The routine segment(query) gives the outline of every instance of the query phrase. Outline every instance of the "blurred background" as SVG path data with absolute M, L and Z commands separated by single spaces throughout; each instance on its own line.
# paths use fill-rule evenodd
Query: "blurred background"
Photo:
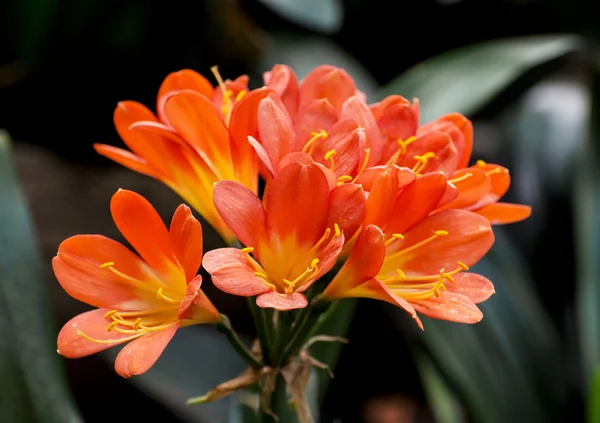
M 168 423 L 239 423 L 243 398 L 236 396 L 206 406 L 186 407 L 185 400 L 238 373 L 244 366 L 213 328 L 193 327 L 179 332 L 155 367 L 145 375 L 123 381 L 111 368 L 115 352 L 67 362 L 55 353 L 55 337 L 63 323 L 87 307 L 68 297 L 53 278 L 50 262 L 62 240 L 77 233 L 99 233 L 121 240 L 108 212 L 109 197 L 120 187 L 144 194 L 167 220 L 181 200 L 158 182 L 124 169 L 93 152 L 94 142 L 123 146 L 112 124 L 112 113 L 119 100 L 136 100 L 153 108 L 160 81 L 170 72 L 189 67 L 212 79 L 209 68 L 216 64 L 225 79 L 249 74 L 251 89 L 262 85 L 262 72 L 281 62 L 292 66 L 301 78 L 320 63 L 345 67 L 373 103 L 392 93 L 421 99 L 422 124 L 447 112 L 460 111 L 475 121 L 475 158 L 510 167 L 513 183 L 505 201 L 531 204 L 534 212 L 528 221 L 496 229 L 497 244 L 476 270 L 494 280 L 497 294 L 482 306 L 485 317 L 479 325 L 467 326 L 424 319 L 425 333 L 420 333 L 405 313 L 378 302 L 345 300 L 327 331 L 350 338 L 348 346 L 318 346 L 312 353 L 335 368 L 335 379 L 317 372 L 310 387 L 313 409 L 321 423 L 441 423 L 600 422 L 600 222 L 600 163 L 597 149 L 600 138 L 598 20 L 592 0 L 438 0 L 402 1 L 374 0 L 199 0 L 182 3 L 153 0 L 6 0 L 0 4 L 0 236 L 0 423 L 76 423 L 151 419 Z M 249 342 L 255 334 L 243 299 L 228 296 L 205 284 L 208 294 Z M 205 250 L 222 246 L 219 237 L 206 226 Z

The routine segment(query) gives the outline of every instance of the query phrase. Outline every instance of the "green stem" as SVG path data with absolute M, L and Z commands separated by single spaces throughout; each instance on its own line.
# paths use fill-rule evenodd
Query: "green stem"
M 229 342 L 238 354 L 247 364 L 256 369 L 260 369 L 264 366 L 256 357 L 241 341 L 233 329 L 230 321 L 227 316 L 222 314 L 221 317 L 221 321 L 215 324 L 218 331 L 224 333 Z
M 290 357 L 294 356 L 306 342 L 313 331 L 314 333 L 315 324 L 317 324 L 321 314 L 319 313 L 327 303 L 319 297 L 316 297 L 309 305 L 302 310 L 293 328 L 293 334 L 284 351 L 283 357 L 286 361 Z
M 267 357 L 273 343 L 271 329 L 272 325 L 269 321 L 268 311 L 256 305 L 256 299 L 253 297 L 247 297 L 248 304 L 254 321 L 257 333 L 257 336 L 259 340 L 263 357 Z
M 270 401 L 270 407 L 278 418 L 278 421 L 272 416 L 264 411 L 262 406 L 259 411 L 259 423 L 298 423 L 296 412 L 289 406 L 286 391 L 286 384 L 284 378 L 280 375 L 277 376 L 275 391 L 271 394 Z
M 285 360 L 285 356 L 282 354 L 289 338 L 292 327 L 291 317 L 289 312 L 279 312 L 277 322 L 277 327 L 276 334 L 272 349 L 269 355 L 270 361 L 275 367 L 279 367 Z

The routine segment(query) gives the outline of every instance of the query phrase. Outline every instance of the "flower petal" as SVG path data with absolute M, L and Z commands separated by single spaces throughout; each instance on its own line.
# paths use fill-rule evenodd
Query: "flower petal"
M 295 116 L 297 111 L 299 98 L 299 86 L 297 78 L 292 68 L 286 65 L 276 64 L 264 79 L 265 85 L 269 88 L 273 89 L 280 97 L 289 115 L 293 119 Z
M 58 353 L 67 358 L 81 358 L 102 351 L 126 341 L 131 336 L 128 334 L 123 334 L 116 331 L 107 331 L 108 324 L 110 323 L 104 316 L 110 310 L 106 309 L 96 309 L 77 315 L 65 324 L 59 333 L 57 340 L 57 347 Z M 79 334 L 81 332 L 91 338 L 103 341 L 115 341 L 108 343 L 100 343 L 92 341 Z
M 192 214 L 190 208 L 182 204 L 176 210 L 172 219 L 169 231 L 170 247 L 177 262 L 185 271 L 186 281 L 191 281 L 198 272 L 202 261 L 203 243 L 202 228 L 200 223 Z
M 343 298 L 345 292 L 365 283 L 377 275 L 385 257 L 385 244 L 383 234 L 377 226 L 373 225 L 369 225 L 362 229 L 348 258 L 340 270 L 326 288 L 323 294 L 326 298 L 333 300 Z
M 412 227 L 408 232 L 404 233 L 404 239 L 393 242 L 388 248 L 388 258 L 382 270 L 385 274 L 392 273 L 399 268 L 408 276 L 436 275 L 443 269 L 450 271 L 459 267 L 458 262 L 471 266 L 481 259 L 491 247 L 494 241 L 494 236 L 489 222 L 485 218 L 474 213 L 462 210 L 447 210 L 432 215 Z M 447 231 L 447 235 L 435 235 L 435 232 L 440 230 Z M 389 255 L 392 253 L 398 254 L 393 258 Z M 412 248 L 424 242 L 420 247 Z
M 264 280 L 253 274 L 257 271 L 249 262 L 250 258 L 239 250 L 232 248 L 222 248 L 209 251 L 204 255 L 203 262 L 203 266 L 212 277 L 213 284 L 222 291 L 233 295 L 246 296 L 251 296 L 258 295 L 274 290 L 265 284 Z
M 145 155 L 140 153 L 137 148 L 143 149 L 146 146 L 145 139 L 139 139 L 139 135 L 129 131 L 130 126 L 134 123 L 140 121 L 145 121 L 158 122 L 158 121 L 154 114 L 146 106 L 134 101 L 122 101 L 117 104 L 113 114 L 113 119 L 117 132 L 126 145 L 135 153 L 143 157 Z
M 374 278 L 361 285 L 354 288 L 346 292 L 343 296 L 349 298 L 353 297 L 360 298 L 370 298 L 384 301 L 404 309 L 412 318 L 419 327 L 419 328 L 423 329 L 422 323 L 418 317 L 412 305 L 404 299 L 394 294 L 390 290 L 387 286 L 377 279 Z
M 142 196 L 132 191 L 119 189 L 112 197 L 110 205 L 112 217 L 118 229 L 138 253 L 152 268 L 164 270 L 167 262 L 172 260 L 168 231 L 161 218 L 151 204 Z
M 364 222 L 366 224 L 373 224 L 380 227 L 388 223 L 392 215 L 398 196 L 398 174 L 393 166 L 390 165 L 377 175 L 374 182 L 370 188 L 368 197 L 366 201 L 366 212 Z
M 348 99 L 343 105 L 339 118 L 340 120 L 347 119 L 351 119 L 356 121 L 358 125 L 364 128 L 366 138 L 365 147 L 371 150 L 367 166 L 372 166 L 380 163 L 383 147 L 383 145 L 377 123 L 369 107 L 357 97 L 355 96 Z
M 456 147 L 457 153 L 457 168 L 463 168 L 468 166 L 472 151 L 473 143 L 473 127 L 471 121 L 461 114 L 457 113 L 450 113 L 424 125 L 419 128 L 418 134 L 422 134 L 431 131 L 439 131 L 446 132 L 451 138 L 453 143 Z
M 124 310 L 133 310 L 144 306 L 144 296 L 139 292 L 121 276 L 113 272 L 109 267 L 114 267 L 120 273 L 144 283 L 148 276 L 148 269 L 146 264 L 135 254 L 118 242 L 100 235 L 76 235 L 65 240 L 60 244 L 57 255 L 52 262 L 53 270 L 58 281 L 64 290 L 72 297 L 95 307 Z M 113 266 L 102 266 L 111 262 Z
M 178 318 L 192 320 L 198 323 L 215 323 L 221 319 L 219 312 L 201 289 L 202 277 L 201 275 L 197 275 L 188 285 L 185 296 L 181 303 L 178 313 Z
M 295 136 L 290 118 L 283 104 L 276 94 L 273 93 L 262 99 L 258 108 L 258 125 L 259 141 L 264 148 L 268 155 L 276 173 L 280 159 L 292 151 Z
M 474 324 L 482 320 L 483 314 L 481 311 L 468 297 L 455 292 L 445 292 L 439 297 L 430 297 L 430 299 L 410 301 L 415 310 L 431 318 L 460 323 Z
M 332 127 L 327 139 L 321 139 L 316 142 L 311 152 L 311 155 L 315 161 L 324 165 L 332 169 L 337 177 L 347 175 L 353 176 L 357 173 L 359 164 L 365 144 L 365 136 L 364 132 L 354 120 L 346 119 L 339 122 Z M 328 161 L 324 158 L 333 151 L 333 155 Z M 333 166 L 329 163 L 332 162 Z
M 338 116 L 335 109 L 327 99 L 317 99 L 307 103 L 299 110 L 294 125 L 294 129 L 296 136 L 296 140 L 295 149 L 302 150 L 306 143 L 314 137 L 313 133 L 319 133 L 321 130 L 327 132 L 336 123 Z
M 248 141 L 249 145 L 253 148 L 261 166 L 260 172 L 264 179 L 268 181 L 274 177 L 275 172 L 274 167 L 269 156 L 267 152 L 261 144 L 252 136 L 248 136 Z M 277 165 L 277 163 L 274 164 Z
M 379 174 L 387 169 L 390 165 L 378 165 L 366 169 L 360 174 L 355 182 L 358 184 L 362 185 L 365 191 L 371 191 L 374 184 Z M 417 178 L 417 174 L 410 169 L 405 167 L 400 167 L 396 165 L 392 165 L 396 171 L 398 180 L 398 189 L 404 188 L 406 186 Z
M 484 196 L 489 193 L 492 187 L 488 176 L 481 170 L 470 168 L 465 168 L 454 173 L 449 181 L 455 186 L 457 190 L 456 197 L 451 201 L 438 208 L 437 211 L 448 209 L 455 209 L 466 208 L 475 204 Z M 444 200 L 442 197 L 441 204 Z
M 454 276 L 454 282 L 448 282 L 445 284 L 446 288 L 446 292 L 456 292 L 469 298 L 474 304 L 478 304 L 487 300 L 495 293 L 494 287 L 491 281 L 481 275 L 473 273 L 461 272 Z
M 428 159 L 425 165 L 418 173 L 426 173 L 440 171 L 449 176 L 456 170 L 457 160 L 457 150 L 449 135 L 443 132 L 433 131 L 418 136 L 415 141 L 410 144 L 407 149 L 403 165 L 412 168 L 418 163 L 417 158 L 431 152 L 436 155 Z
M 281 170 L 273 179 L 265 191 L 266 211 L 266 226 L 272 248 L 276 246 L 285 239 L 294 239 L 299 248 L 311 248 L 323 234 L 329 210 L 329 184 L 323 171 L 314 163 L 305 165 L 297 162 L 291 162 Z
M 326 226 L 330 228 L 337 224 L 343 233 L 346 239 L 350 239 L 358 230 L 364 219 L 366 206 L 365 193 L 360 185 L 348 183 L 334 188 L 330 193 L 330 206 L 328 220 Z
M 214 203 L 220 215 L 230 229 L 244 246 L 258 248 L 262 241 L 266 239 L 265 226 L 265 212 L 259 198 L 247 188 L 233 181 L 221 181 L 215 184 L 214 195 Z M 259 251 L 256 252 L 260 255 Z
M 343 69 L 328 65 L 323 65 L 317 67 L 308 74 L 301 83 L 300 88 L 300 108 L 315 99 L 327 99 L 339 113 L 344 102 L 350 97 L 355 95 L 356 91 L 356 86 L 354 81 L 347 72 Z
M 166 93 L 173 91 L 189 90 L 197 92 L 211 99 L 214 91 L 213 85 L 203 76 L 195 71 L 188 69 L 184 69 L 179 71 L 170 73 L 164 80 L 159 89 L 157 100 L 157 110 L 160 116 Z
M 507 203 L 494 203 L 473 211 L 487 219 L 488 219 L 491 224 L 505 224 L 518 222 L 528 218 L 531 214 L 531 207 L 526 205 Z
M 131 170 L 157 179 L 165 182 L 168 178 L 159 171 L 155 169 L 144 159 L 126 150 L 108 145 L 100 144 L 92 144 L 97 153 Z
M 376 119 L 383 137 L 388 141 L 394 142 L 399 139 L 406 140 L 410 137 L 416 135 L 419 117 L 419 109 L 413 105 L 406 99 L 399 95 L 392 95 L 387 97 L 379 103 L 375 105 L 371 105 L 370 108 Z M 396 147 L 394 144 L 390 143 L 392 146 Z M 389 154 L 386 158 L 392 154 Z
M 262 308 L 273 308 L 281 311 L 285 311 L 302 308 L 305 308 L 308 304 L 307 298 L 304 294 L 296 292 L 289 294 L 282 294 L 275 292 L 268 292 L 257 297 L 256 302 L 257 305 Z
M 179 328 L 180 323 L 176 322 L 165 329 L 160 331 L 147 334 L 131 342 L 122 349 L 118 354 L 115 363 L 115 369 L 118 374 L 124 378 L 128 378 L 135 375 L 139 375 L 144 373 L 150 369 L 158 359 L 176 332 Z

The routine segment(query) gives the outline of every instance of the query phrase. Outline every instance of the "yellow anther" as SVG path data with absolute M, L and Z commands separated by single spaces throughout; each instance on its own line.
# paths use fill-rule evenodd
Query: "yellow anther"
M 354 179 L 350 176 L 348 175 L 338 176 L 338 181 L 343 183 L 345 182 L 349 182 L 353 180 Z
M 416 155 L 413 157 L 414 159 L 423 163 L 427 163 L 428 160 L 434 157 L 435 157 L 435 153 L 431 152 L 428 152 L 423 155 Z
M 106 262 L 102 264 L 101 263 L 100 268 L 104 268 L 114 266 L 115 263 L 113 262 Z
M 267 279 L 268 277 L 265 273 L 261 272 L 255 272 L 253 275 L 263 279 Z
M 107 327 L 107 331 L 109 332 L 113 330 L 119 323 L 120 322 L 114 321 L 110 323 Z
M 110 318 L 116 314 L 117 314 L 117 311 L 116 310 L 112 310 L 108 312 L 104 315 L 105 320 L 106 319 Z
M 435 235 L 440 236 L 447 236 L 448 234 L 449 233 L 445 230 L 437 230 L 433 233 L 435 233 Z
M 249 254 L 253 252 L 254 250 L 254 248 L 252 247 L 246 247 L 240 250 L 240 251 L 245 254 Z
M 406 280 L 406 276 L 404 272 L 400 269 L 396 269 L 398 279 L 401 280 Z
M 457 262 L 457 263 L 464 271 L 468 271 L 470 268 L 464 263 L 460 261 Z
M 337 153 L 336 152 L 334 149 L 333 149 L 327 152 L 324 157 L 324 160 L 328 160 Z
M 316 132 L 312 132 L 309 134 L 313 137 L 327 139 L 328 135 L 328 134 L 325 130 L 321 129 L 320 131 Z
M 485 161 L 481 160 L 477 160 L 476 164 L 479 166 L 485 166 L 488 164 Z
M 320 260 L 316 258 L 312 260 L 310 266 L 313 269 L 315 269 L 317 266 Z
M 394 236 L 392 237 L 403 240 L 404 238 L 405 237 L 401 234 L 399 233 L 395 233 L 391 235 Z
M 341 235 L 341 231 L 339 226 L 336 222 L 336 224 L 334 224 L 335 236 L 338 237 Z
M 163 288 L 159 288 L 157 291 L 156 296 L 157 299 L 161 299 L 163 295 Z
M 303 148 L 302 147 L 302 152 L 310 154 L 314 145 L 318 139 L 327 139 L 328 135 L 328 134 L 325 130 L 321 129 L 320 131 L 316 132 L 312 132 L 310 133 L 311 137 L 305 144 Z
M 163 294 L 163 288 L 159 288 L 156 295 L 157 299 L 161 299 L 169 303 L 174 304 L 179 304 L 180 302 Z
M 136 331 L 140 329 L 141 321 L 142 323 L 142 318 L 137 318 L 134 323 L 133 329 L 136 330 Z
M 235 99 L 237 103 L 238 102 L 247 94 L 247 91 L 245 90 L 241 90 L 237 95 Z

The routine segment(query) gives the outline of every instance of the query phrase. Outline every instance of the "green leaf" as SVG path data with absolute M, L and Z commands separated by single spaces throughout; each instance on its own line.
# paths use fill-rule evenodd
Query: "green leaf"
M 48 302 L 49 295 L 46 289 L 43 269 L 28 209 L 19 187 L 12 159 L 8 132 L 0 131 L 0 219 L 0 330 L 2 334 L 0 338 L 0 422 L 76 423 L 81 421 L 66 385 L 59 356 L 56 352 L 56 331 Z
M 423 318 L 424 332 L 414 330 L 412 321 L 400 310 L 393 310 L 397 322 L 406 330 L 413 334 L 413 341 L 427 350 L 439 370 L 475 421 L 479 423 L 503 423 L 512 421 L 563 422 L 566 416 L 560 414 L 564 411 L 567 381 L 564 369 L 563 354 L 557 333 L 534 290 L 534 285 L 526 265 L 516 252 L 501 228 L 496 227 L 496 244 L 487 256 L 472 271 L 484 275 L 494 282 L 497 293 L 480 306 L 484 314 L 484 320 L 476 325 L 465 325 Z
M 590 391 L 588 399 L 587 414 L 587 423 L 595 423 L 600 422 L 600 366 L 598 366 L 595 371 L 593 375 L 593 382 L 592 387 Z
M 391 94 L 398 94 L 409 98 L 418 97 L 424 107 L 421 115 L 424 122 L 432 120 L 446 113 L 455 112 L 471 115 L 486 105 L 527 72 L 536 67 L 574 51 L 581 49 L 582 41 L 577 35 L 539 35 L 489 41 L 452 50 L 426 60 L 414 66 L 393 80 L 379 91 L 379 99 Z
M 343 6 L 339 0 L 259 0 L 264 4 L 281 16 L 299 25 L 311 30 L 329 34 L 337 32 L 341 27 L 343 23 Z

